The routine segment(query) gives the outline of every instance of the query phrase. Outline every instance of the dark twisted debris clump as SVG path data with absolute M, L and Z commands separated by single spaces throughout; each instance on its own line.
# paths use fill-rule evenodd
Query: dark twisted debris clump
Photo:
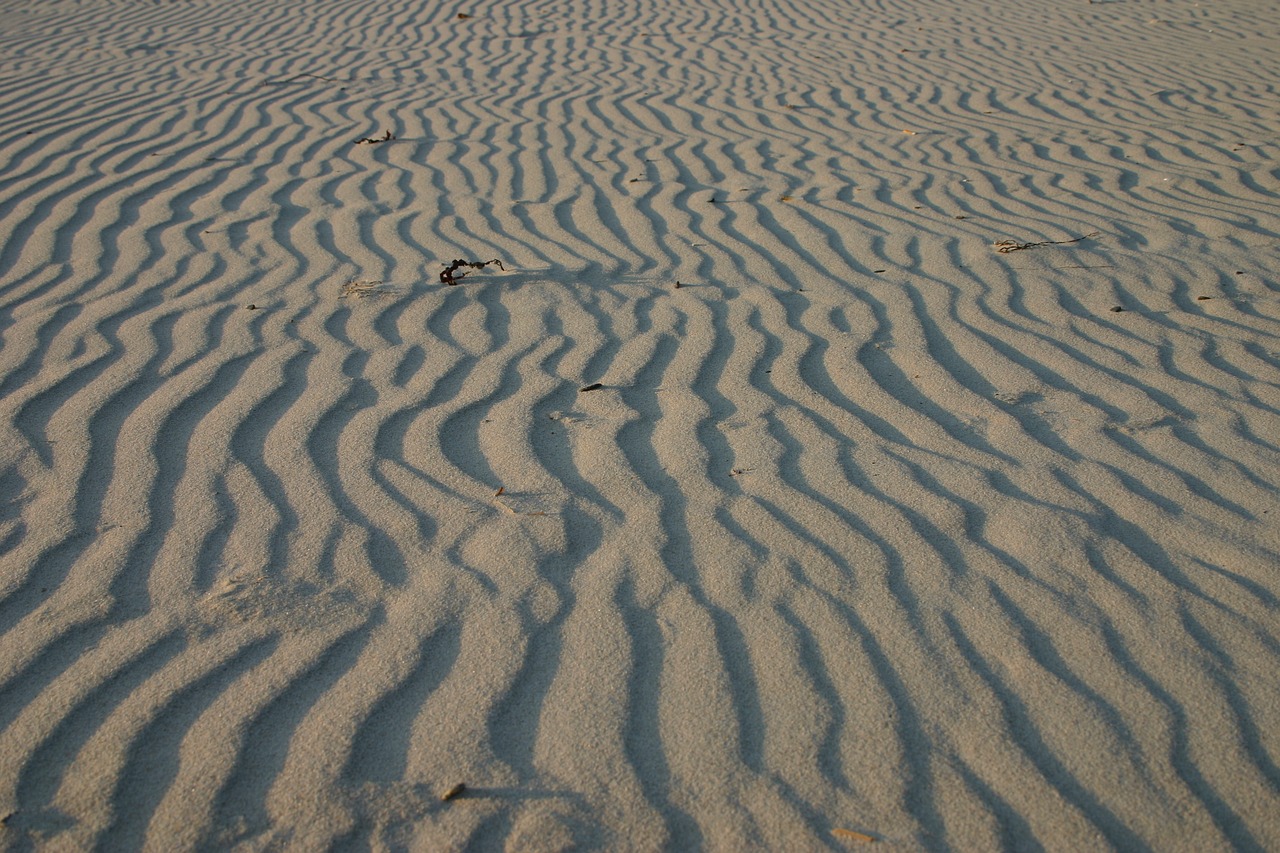
M 499 259 L 481 262 L 456 259 L 440 273 L 440 282 L 451 286 L 458 284 L 460 280 L 469 273 L 465 271 L 457 272 L 465 268 L 480 269 L 489 265 L 496 265 L 505 272 L 505 268 Z

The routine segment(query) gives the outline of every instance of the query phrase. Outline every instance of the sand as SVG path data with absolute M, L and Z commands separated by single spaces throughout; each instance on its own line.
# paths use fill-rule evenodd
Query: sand
M 0 845 L 13 850 L 1280 850 L 1280 5 L 1253 0 L 1057 0 L 1000 6 L 971 0 L 760 0 L 569 2 L 0 0 Z M 501 260 L 447 285 L 439 275 L 453 261 Z

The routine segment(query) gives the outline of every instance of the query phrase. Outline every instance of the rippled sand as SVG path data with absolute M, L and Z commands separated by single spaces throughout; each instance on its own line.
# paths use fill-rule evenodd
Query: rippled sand
M 1210 850 L 1280 849 L 1280 5 L 1256 2 L 1049 0 L 1019 11 L 972 0 L 785 0 L 493 2 L 0 0 L 0 844 L 9 849 L 474 850 Z M 496 261 L 455 285 L 439 279 L 451 261 Z

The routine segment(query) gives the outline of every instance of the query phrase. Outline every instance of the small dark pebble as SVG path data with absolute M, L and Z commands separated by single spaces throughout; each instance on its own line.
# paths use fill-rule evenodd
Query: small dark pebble
M 602 383 L 594 383 L 581 388 L 579 392 L 587 392 L 601 389 L 603 387 Z
M 1122 312 L 1126 309 L 1120 306 L 1113 306 L 1110 310 L 1117 313 Z
M 258 310 L 258 306 L 255 306 L 257 305 L 252 303 L 246 306 L 247 310 Z
M 450 788 L 440 796 L 441 802 L 447 802 L 459 798 L 465 793 L 467 789 L 465 783 L 458 783 Z
M 888 270 L 883 269 L 879 269 L 877 270 L 873 270 L 873 273 L 883 273 L 887 271 Z
M 1241 275 L 1245 274 L 1245 271 L 1236 271 L 1235 275 Z
M 1197 300 L 1202 300 L 1200 301 L 1212 299 L 1211 298 L 1213 297 L 1207 296 L 1202 296 L 1197 296 Z

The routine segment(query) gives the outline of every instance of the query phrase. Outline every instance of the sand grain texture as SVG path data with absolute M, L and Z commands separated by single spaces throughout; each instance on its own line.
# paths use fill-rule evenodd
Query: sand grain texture
M 1278 850 L 1280 842 L 1280 65 L 1280 8 L 1272 3 L 1047 0 L 1016 12 L 973 1 L 714 0 L 708 3 L 374 2 L 0 0 L 0 845 L 10 849 L 493 849 Z M 446 264 L 502 260 L 442 285 Z

